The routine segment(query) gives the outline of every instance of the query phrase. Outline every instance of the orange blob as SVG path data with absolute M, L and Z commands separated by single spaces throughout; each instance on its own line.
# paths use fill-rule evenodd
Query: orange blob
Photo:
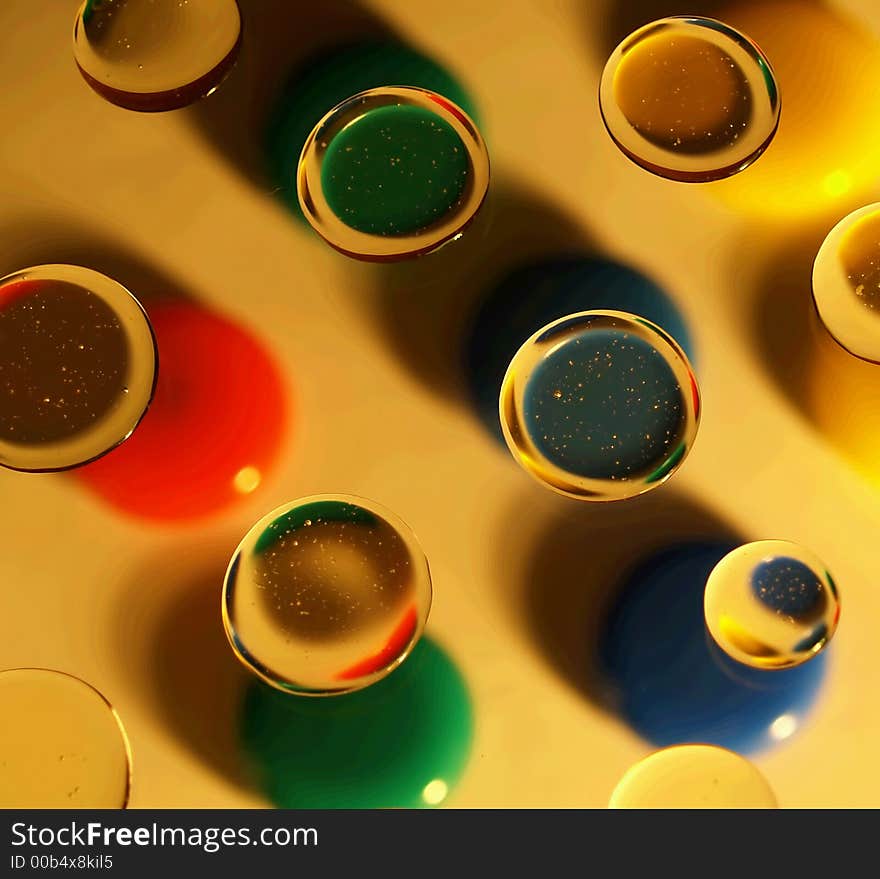
M 152 520 L 177 521 L 201 518 L 219 512 L 259 487 L 278 459 L 287 418 L 286 390 L 274 360 L 255 338 L 239 326 L 189 301 L 160 301 L 147 309 L 157 340 L 159 352 L 159 377 L 153 404 L 129 441 L 76 474 L 105 500 L 126 513 Z

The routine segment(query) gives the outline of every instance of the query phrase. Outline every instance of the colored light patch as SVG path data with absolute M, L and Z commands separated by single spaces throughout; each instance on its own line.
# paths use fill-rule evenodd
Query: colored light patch
M 775 135 L 780 116 L 779 94 L 770 64 L 756 44 L 734 28 L 712 19 L 676 16 L 644 26 L 622 42 L 612 54 L 603 72 L 600 90 L 600 105 L 606 128 L 620 150 L 640 166 L 660 176 L 684 182 L 706 182 L 730 176 L 749 166 L 763 153 Z
M 0 672 L 0 756 L 0 809 L 117 809 L 126 807 L 129 798 L 131 763 L 127 737 L 116 712 L 100 693 L 80 679 L 60 672 L 43 669 L 15 669 Z
M 371 685 L 398 667 L 409 654 L 424 628 L 431 602 L 431 581 L 426 559 L 410 530 L 394 515 L 369 501 L 343 496 L 320 496 L 290 503 L 265 517 L 245 536 L 230 565 L 224 585 L 224 622 L 230 643 L 241 661 L 262 679 L 280 689 L 301 694 L 337 694 Z
M 453 792 L 466 766 L 473 737 L 473 709 L 465 681 L 448 655 L 431 638 L 423 638 L 403 665 L 391 675 L 366 689 L 328 699 L 296 699 L 258 683 L 251 685 L 244 702 L 241 725 L 241 747 L 253 768 L 259 785 L 271 802 L 279 808 L 419 808 L 442 805 Z
M 458 204 L 469 178 L 469 163 L 465 145 L 452 127 L 437 115 L 420 107 L 401 105 L 390 105 L 370 110 L 345 127 L 328 145 L 321 171 L 324 194 L 332 211 L 349 226 L 365 233 L 379 235 L 415 235 L 443 217 Z
M 824 565 L 807 549 L 786 541 L 765 540 L 747 544 L 735 549 L 719 561 L 707 579 L 704 602 L 706 626 L 717 645 L 735 661 L 758 668 L 776 669 L 792 667 L 810 660 L 828 644 L 835 631 L 839 617 L 839 597 L 826 578 Z
M 575 497 L 603 500 L 633 496 L 662 483 L 682 463 L 695 437 L 698 420 L 698 399 L 690 392 L 696 385 L 685 356 L 675 342 L 651 323 L 632 316 L 613 312 L 590 312 L 563 318 L 538 333 L 519 350 L 508 368 L 501 394 L 501 421 L 509 447 L 526 469 L 548 486 Z
M 148 308 L 158 343 L 161 371 L 153 406 L 130 442 L 81 471 L 82 480 L 102 498 L 125 513 L 154 521 L 182 521 L 202 518 L 222 511 L 249 494 L 249 487 L 261 484 L 272 471 L 279 456 L 288 421 L 289 406 L 284 382 L 272 357 L 250 333 L 233 322 L 189 301 L 159 301 Z M 248 472 L 247 484 L 242 483 L 241 472 Z
M 153 0 L 147 3 L 130 0 L 86 0 L 77 14 L 74 30 L 74 56 L 82 77 L 96 93 L 111 103 L 130 110 L 149 112 L 168 111 L 186 106 L 210 94 L 222 81 L 235 63 L 241 44 L 241 16 L 236 0 Z

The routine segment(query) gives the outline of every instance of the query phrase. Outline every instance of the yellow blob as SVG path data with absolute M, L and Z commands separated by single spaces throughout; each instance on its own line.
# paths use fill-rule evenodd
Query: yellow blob
M 719 14 L 733 25 L 746 31 L 770 57 L 783 99 L 783 111 L 773 146 L 749 172 L 714 186 L 712 192 L 737 209 L 753 215 L 795 220 L 836 212 L 841 214 L 852 200 L 873 187 L 880 176 L 880 152 L 872 146 L 880 142 L 880 116 L 877 112 L 876 85 L 880 78 L 880 42 L 829 4 L 796 0 L 728 2 Z
M 824 565 L 814 554 L 794 543 L 777 540 L 765 540 L 746 544 L 727 554 L 713 569 L 707 581 L 704 599 L 705 621 L 710 634 L 718 646 L 734 660 L 755 668 L 778 669 L 800 665 L 823 650 L 835 633 L 839 617 L 840 603 L 836 585 Z
M 117 714 L 101 694 L 80 679 L 64 673 L 42 669 L 16 669 L 0 672 L 0 809 L 115 809 L 127 806 L 130 784 L 130 753 L 127 738 Z
M 609 808 L 646 809 L 770 809 L 777 808 L 776 796 L 759 770 L 742 757 L 719 747 L 704 745 L 684 745 L 663 749 L 643 759 L 628 770 L 616 787 L 609 803 Z
M 711 19 L 679 16 L 648 24 L 624 40 L 611 56 L 605 68 L 600 89 L 600 104 L 605 125 L 618 147 L 636 163 L 657 175 L 685 182 L 705 182 L 733 175 L 753 162 L 766 148 L 775 133 L 779 117 L 779 97 L 770 64 L 748 38 L 722 23 Z
M 370 501 L 343 495 L 319 495 L 285 504 L 256 523 L 241 542 L 230 563 L 223 588 L 223 619 L 228 639 L 238 658 L 248 669 L 277 689 L 303 695 L 332 695 L 360 689 L 383 678 L 402 663 L 421 636 L 431 605 L 431 580 L 426 558 L 410 529 L 391 512 Z

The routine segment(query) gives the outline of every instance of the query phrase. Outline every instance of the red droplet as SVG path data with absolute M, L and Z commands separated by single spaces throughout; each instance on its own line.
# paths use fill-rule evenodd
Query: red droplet
M 370 675 L 386 667 L 401 655 L 413 636 L 417 626 L 417 611 L 415 607 L 410 607 L 405 615 L 380 651 L 373 655 L 362 660 L 339 673 L 336 679 L 343 680 L 351 680 Z
M 286 420 L 286 396 L 283 381 L 271 356 L 252 335 L 229 320 L 189 301 L 160 301 L 147 308 L 159 348 L 159 376 L 154 400 L 140 425 L 126 442 L 99 460 L 79 470 L 77 475 L 108 502 L 129 514 L 157 520 L 183 520 L 203 517 L 224 509 L 262 483 L 278 458 Z

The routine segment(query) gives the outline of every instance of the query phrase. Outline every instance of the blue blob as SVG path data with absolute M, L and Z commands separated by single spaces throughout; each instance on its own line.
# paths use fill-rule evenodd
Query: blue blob
M 759 563 L 753 570 L 751 577 L 751 586 L 754 596 L 770 610 L 796 619 L 803 619 L 824 610 L 824 594 L 823 585 L 818 576 L 808 565 L 795 558 L 782 556 Z
M 600 643 L 600 659 L 603 669 L 618 691 L 620 712 L 638 733 L 658 747 L 687 743 L 714 744 L 741 753 L 751 753 L 775 744 L 770 728 L 781 715 L 791 715 L 799 728 L 817 696 L 826 672 L 826 652 L 797 667 L 783 670 L 761 671 L 736 663 L 716 647 L 705 627 L 703 605 L 704 586 L 712 569 L 737 543 L 700 541 L 667 548 L 639 564 L 628 578 L 610 612 Z
M 521 266 L 510 272 L 491 290 L 480 306 L 465 340 L 463 354 L 465 376 L 477 413 L 489 430 L 503 443 L 503 437 L 498 412 L 500 388 L 509 363 L 524 342 L 544 326 L 567 315 L 590 310 L 616 310 L 639 315 L 660 326 L 684 349 L 690 360 L 694 360 L 691 336 L 678 308 L 665 291 L 648 278 L 631 268 L 607 259 L 580 255 L 564 255 Z
M 533 442 L 547 460 L 569 473 L 592 479 L 628 479 L 635 473 L 656 468 L 669 456 L 669 441 L 680 433 L 684 412 L 678 378 L 660 353 L 647 341 L 619 328 L 585 329 L 567 340 L 550 353 L 531 375 L 524 394 L 524 422 Z

